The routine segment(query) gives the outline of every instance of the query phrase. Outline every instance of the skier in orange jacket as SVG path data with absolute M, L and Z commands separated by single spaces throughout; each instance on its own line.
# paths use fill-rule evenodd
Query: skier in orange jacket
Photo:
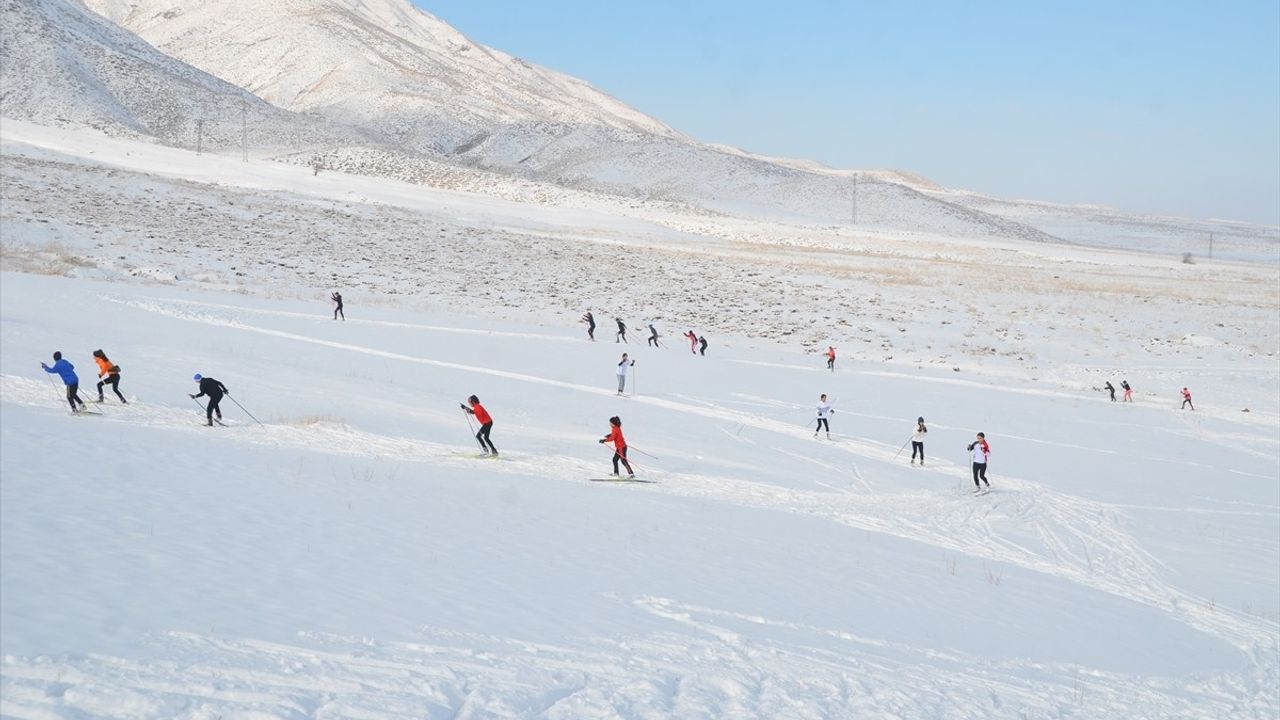
M 106 357 L 103 350 L 99 349 L 93 352 L 94 359 L 99 368 L 97 390 L 99 395 L 98 403 L 104 402 L 104 385 L 110 385 L 123 404 L 127 404 L 127 401 L 120 391 L 118 385 L 120 377 L 120 369 Z
M 597 442 L 601 443 L 612 442 L 615 450 L 612 460 L 614 477 L 619 475 L 619 461 L 627 469 L 629 478 L 634 478 L 635 475 L 627 459 L 627 445 L 621 429 L 621 421 L 619 417 L 614 416 L 609 419 L 611 427 L 610 433 Z
M 460 407 L 467 413 L 475 416 L 480 425 L 480 429 L 475 436 L 485 454 L 491 454 L 496 457 L 498 453 L 489 436 L 493 423 L 491 416 L 481 404 L 476 395 L 471 395 L 468 399 L 469 406 L 460 403 Z

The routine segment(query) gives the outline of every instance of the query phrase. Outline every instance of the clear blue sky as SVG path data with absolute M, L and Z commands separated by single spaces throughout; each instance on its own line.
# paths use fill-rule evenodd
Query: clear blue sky
M 1280 4 L 1277 0 L 1050 2 L 796 0 L 768 3 L 745 0 L 412 0 L 476 41 L 580 78 L 701 141 L 731 144 L 757 153 L 814 159 L 836 167 L 893 167 L 918 172 L 944 184 L 1009 197 L 1110 205 L 1131 211 L 1280 223 Z

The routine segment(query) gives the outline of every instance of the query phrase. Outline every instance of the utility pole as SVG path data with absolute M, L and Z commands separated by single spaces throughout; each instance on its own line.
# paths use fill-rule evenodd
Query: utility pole
M 856 172 L 852 177 L 852 199 L 851 220 L 852 224 L 857 225 L 857 189 L 858 185 Z
M 247 113 L 247 102 L 242 100 L 241 112 L 242 120 L 242 161 L 246 163 L 248 159 L 247 146 L 247 121 L 246 117 Z
M 197 155 L 201 155 L 202 149 L 203 119 L 197 119 Z

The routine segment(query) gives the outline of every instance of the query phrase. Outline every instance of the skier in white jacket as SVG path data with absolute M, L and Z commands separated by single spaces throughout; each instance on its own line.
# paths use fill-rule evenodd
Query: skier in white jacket
M 978 432 L 975 441 L 966 446 L 971 455 L 973 478 L 975 484 L 980 492 L 984 485 L 989 489 L 989 483 L 986 476 L 987 465 L 990 454 L 990 447 L 986 440 L 983 432 Z
M 817 426 L 815 430 L 814 437 L 818 437 L 819 431 L 825 429 L 827 437 L 830 440 L 829 416 L 835 412 L 828 400 L 826 394 L 821 394 L 819 403 L 816 408 L 817 418 Z
M 626 381 L 628 368 L 633 367 L 636 361 L 629 359 L 628 353 L 623 353 L 620 362 L 618 363 L 616 372 L 618 383 L 617 395 L 623 395 Z
M 912 449 L 911 464 L 915 465 L 915 460 L 918 454 L 920 460 L 920 464 L 924 466 L 924 441 L 928 431 L 923 417 L 919 417 L 911 438 Z

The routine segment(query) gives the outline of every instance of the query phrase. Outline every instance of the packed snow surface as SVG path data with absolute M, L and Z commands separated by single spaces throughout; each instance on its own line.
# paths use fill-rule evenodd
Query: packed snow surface
M 932 233 L 793 225 L 578 199 L 555 205 L 217 156 L 5 121 L 0 212 L 0 716 L 19 718 L 1274 718 L 1280 711 L 1280 306 L 1272 243 L 1257 239 L 1260 261 L 1179 262 L 1166 245 L 1144 253 L 1012 239 L 971 240 Z M 97 415 L 70 415 L 58 383 L 38 367 L 61 349 L 94 398 L 92 349 L 121 365 L 126 406 L 109 396 Z M 610 452 L 596 442 L 620 416 L 641 483 L 608 483 Z M 475 392 L 492 414 L 500 459 L 481 459 L 459 402 Z M 205 427 L 191 375 L 198 372 L 227 384 L 226 427 Z M 966 446 L 982 430 L 992 445 L 990 494 L 973 495 Z M 900 452 L 920 414 L 930 425 L 923 468 Z M 818 394 L 833 400 L 832 438 L 812 435 Z M 624 397 L 616 395 L 614 369 L 624 350 L 637 360 Z M 1127 377 L 1136 402 L 1112 404 L 1098 388 Z M 346 321 L 332 320 L 326 297 L 336 287 L 346 296 Z M 689 328 L 709 338 L 705 358 L 678 337 Z M 600 323 L 592 344 L 576 319 L 589 309 Z M 629 344 L 614 343 L 615 316 L 630 325 Z M 647 323 L 656 324 L 666 347 L 646 347 Z M 1181 387 L 1191 387 L 1197 410 L 1178 410 Z M 818 352 L 838 346 L 835 373 Z

